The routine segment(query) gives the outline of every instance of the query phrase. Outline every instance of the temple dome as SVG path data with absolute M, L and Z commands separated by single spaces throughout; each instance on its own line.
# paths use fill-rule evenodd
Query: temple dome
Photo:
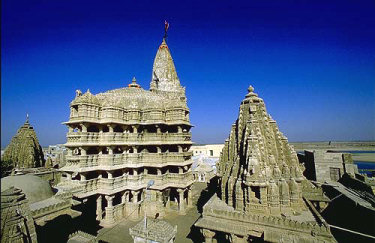
M 139 109 L 156 108 L 163 109 L 169 103 L 164 96 L 139 88 L 133 87 L 123 88 L 108 91 L 104 93 L 101 93 L 95 96 L 101 101 L 103 106 L 112 106 L 124 108 L 129 109 Z
M 54 195 L 52 189 L 50 185 L 47 181 L 42 179 L 39 177 L 32 175 L 17 175 L 15 176 L 8 176 L 1 179 L 1 192 L 2 192 L 12 187 L 14 187 L 22 190 L 28 200 L 30 204 L 44 200 L 49 198 Z

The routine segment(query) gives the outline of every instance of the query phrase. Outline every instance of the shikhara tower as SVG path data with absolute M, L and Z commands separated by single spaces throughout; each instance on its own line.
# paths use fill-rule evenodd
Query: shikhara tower
M 321 190 L 308 181 L 303 175 L 296 153 L 284 135 L 280 132 L 276 123 L 267 112 L 263 101 L 255 92 L 251 85 L 245 98 L 241 103 L 238 118 L 231 128 L 229 137 L 225 142 L 217 167 L 218 183 L 218 196 L 214 195 L 203 207 L 203 217 L 197 221 L 196 226 L 201 228 L 207 242 L 212 242 L 213 236 L 230 238 L 232 242 L 245 242 L 256 239 L 268 242 L 335 242 L 328 225 L 312 205 L 325 200 Z
M 110 226 L 123 217 L 137 219 L 147 211 L 147 215 L 163 217 L 168 211 L 173 210 L 183 213 L 192 203 L 191 187 L 193 180 L 191 168 L 192 162 L 189 150 L 192 143 L 190 130 L 189 111 L 186 103 L 185 88 L 181 86 L 171 54 L 164 38 L 154 59 L 150 90 L 145 90 L 138 85 L 134 77 L 128 87 L 112 90 L 95 95 L 91 94 L 89 90 L 83 94 L 77 90 L 75 99 L 70 103 L 70 120 L 64 123 L 69 127 L 66 146 L 68 150 L 67 163 L 63 168 L 65 180 L 57 186 L 62 190 L 68 190 L 73 192 L 76 198 L 82 199 L 96 200 L 97 206 L 97 218 L 103 226 Z M 147 203 L 147 208 L 144 207 L 145 189 L 147 185 L 151 180 L 155 182 L 150 189 L 151 196 Z

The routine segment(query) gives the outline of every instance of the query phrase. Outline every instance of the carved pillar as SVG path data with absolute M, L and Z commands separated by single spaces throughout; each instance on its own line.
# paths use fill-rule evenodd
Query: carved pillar
M 82 123 L 80 124 L 81 128 L 81 132 L 87 132 L 87 128 L 86 124 Z
M 125 201 L 128 202 L 129 202 L 130 193 L 131 192 L 127 191 L 125 193 Z
M 185 204 L 184 195 L 184 191 L 183 189 L 179 189 L 178 191 L 179 195 L 179 211 L 182 212 L 185 210 Z
M 138 147 L 136 146 L 133 147 L 133 152 L 136 153 L 138 153 Z
M 114 128 L 112 124 L 108 124 L 110 125 L 107 125 L 110 133 L 113 133 L 114 132 Z
M 171 205 L 170 196 L 170 189 L 168 190 L 166 190 L 167 197 L 166 206 L 167 209 L 170 209 L 170 203 Z
M 106 226 L 110 226 L 114 224 L 115 222 L 114 218 L 113 201 L 113 196 L 105 196 L 105 197 L 107 201 L 107 207 L 105 209 L 106 213 L 105 214 L 105 218 L 103 224 Z
M 113 148 L 110 146 L 107 147 L 108 153 L 108 154 L 112 155 L 113 153 Z
M 182 126 L 178 125 L 180 126 L 177 126 L 178 130 L 178 133 L 182 133 Z
M 157 150 L 157 153 L 161 153 L 162 151 L 160 146 L 156 146 Z
M 183 168 L 182 167 L 178 167 L 179 171 L 179 174 L 183 174 Z
M 192 190 L 190 187 L 188 190 L 188 206 L 191 207 L 193 205 L 193 201 Z
M 67 180 L 72 180 L 72 174 L 68 173 L 66 173 Z
M 82 147 L 80 147 L 81 153 L 82 156 L 86 156 L 87 154 L 86 148 Z
M 121 198 L 121 202 L 123 205 L 126 201 L 126 192 L 124 192 Z
M 157 133 L 161 133 L 161 129 L 160 126 L 156 126 L 156 131 Z
M 138 126 L 132 126 L 133 130 L 133 133 L 138 133 Z
M 108 179 L 113 179 L 113 175 L 112 171 L 107 171 Z
M 157 168 L 157 175 L 162 175 L 161 170 L 160 168 Z
M 113 196 L 105 196 L 105 197 L 107 201 L 107 207 L 112 208 L 113 206 Z
M 73 156 L 73 149 L 69 148 L 67 148 L 67 155 L 69 156 Z
M 97 202 L 97 206 L 96 213 L 97 215 L 96 220 L 101 221 L 102 219 L 102 195 L 98 195 Z
M 80 179 L 81 181 L 85 181 L 86 179 L 86 177 L 84 173 L 81 173 L 80 175 Z
M 215 232 L 207 229 L 203 229 L 201 230 L 203 235 L 205 239 L 205 243 L 213 243 L 213 237 L 215 236 Z
M 133 169 L 134 175 L 135 176 L 139 175 L 138 174 L 138 168 L 135 168 Z
M 138 201 L 138 197 L 139 191 L 133 191 L 133 202 L 135 205 Z
M 71 134 L 74 130 L 74 128 L 73 127 L 68 125 L 69 134 L 70 132 Z
M 178 152 L 181 153 L 183 152 L 183 149 L 181 145 L 178 145 Z

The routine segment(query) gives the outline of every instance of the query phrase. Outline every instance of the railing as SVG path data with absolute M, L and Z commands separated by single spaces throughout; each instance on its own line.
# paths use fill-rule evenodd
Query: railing
M 78 168 L 100 166 L 112 166 L 123 165 L 129 167 L 152 166 L 156 164 L 166 164 L 171 163 L 175 164 L 178 163 L 182 163 L 190 159 L 192 155 L 192 152 L 184 152 L 182 153 L 173 152 L 169 153 L 138 153 L 116 154 L 86 155 L 68 156 L 66 157 L 67 165 L 65 166 L 73 166 Z
M 67 137 L 67 142 L 69 145 L 80 144 L 84 143 L 86 145 L 94 144 L 92 145 L 106 144 L 110 143 L 111 144 L 117 143 L 124 144 L 137 144 L 157 142 L 159 143 L 178 142 L 191 142 L 191 132 L 181 133 L 122 133 L 108 132 L 104 133 L 90 132 L 68 132 Z
M 115 190 L 122 187 L 137 187 L 142 186 L 146 187 L 147 183 L 151 180 L 154 180 L 154 187 L 162 186 L 168 184 L 172 184 L 175 186 L 185 186 L 186 183 L 193 180 L 192 172 L 185 172 L 187 173 L 179 174 L 168 173 L 161 175 L 152 175 L 148 174 L 134 175 L 124 175 L 119 177 L 111 178 L 97 178 L 89 180 L 79 181 L 79 184 L 82 185 L 82 191 L 79 193 L 86 193 L 101 189 L 110 191 Z
M 91 116 L 84 115 L 84 116 L 79 115 L 77 116 L 70 116 L 69 122 L 75 122 L 75 121 L 79 122 L 83 121 L 87 122 L 102 123 L 113 123 L 113 122 L 127 125 L 140 124 L 152 124 L 159 123 L 172 124 L 183 123 L 185 124 L 190 122 L 188 117 L 183 116 L 153 117 L 145 118 L 135 117 L 124 118 L 109 117 L 105 117 L 99 118 Z

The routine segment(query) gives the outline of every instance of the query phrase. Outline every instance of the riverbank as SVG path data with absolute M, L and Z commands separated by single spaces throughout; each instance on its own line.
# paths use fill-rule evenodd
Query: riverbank
M 295 151 L 314 150 L 323 150 L 344 151 L 375 151 L 375 141 L 357 142 L 329 142 L 325 141 L 327 142 L 290 142 L 290 144 L 294 146 Z

